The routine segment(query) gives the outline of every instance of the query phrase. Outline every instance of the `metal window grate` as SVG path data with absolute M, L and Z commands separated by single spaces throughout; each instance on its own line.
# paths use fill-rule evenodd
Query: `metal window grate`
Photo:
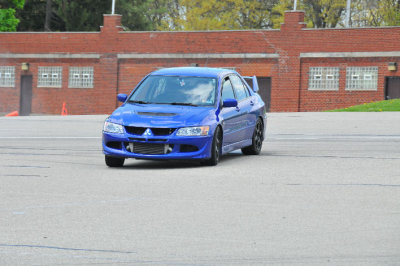
M 94 72 L 93 67 L 70 67 L 69 70 L 69 88 L 93 88 L 93 82 Z
M 378 67 L 347 67 L 346 72 L 346 90 L 377 90 L 378 72 Z
M 14 87 L 15 85 L 15 67 L 13 66 L 0 66 L 0 87 Z
M 50 87 L 61 88 L 62 86 L 62 67 L 54 66 L 50 67 L 39 67 L 38 74 L 38 87 Z
M 309 90 L 338 90 L 339 88 L 339 68 L 337 67 L 310 67 L 309 74 Z

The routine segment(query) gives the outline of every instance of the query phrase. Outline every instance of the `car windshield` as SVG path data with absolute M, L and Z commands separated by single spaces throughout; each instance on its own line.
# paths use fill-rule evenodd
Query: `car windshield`
M 203 77 L 179 76 L 163 76 L 151 75 L 146 78 L 134 92 L 129 99 L 129 102 L 133 102 L 145 104 L 147 103 L 158 104 L 190 105 L 195 106 L 210 106 L 214 105 L 216 96 L 216 88 L 217 82 L 215 78 Z

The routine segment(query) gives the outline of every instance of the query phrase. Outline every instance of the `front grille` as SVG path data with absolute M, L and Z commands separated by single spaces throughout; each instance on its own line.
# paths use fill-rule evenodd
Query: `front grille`
M 172 134 L 176 129 L 177 128 L 150 128 L 154 136 L 167 136 Z M 125 126 L 126 131 L 131 134 L 136 135 L 141 135 L 145 132 L 147 128 L 143 127 L 137 127 L 129 126 Z
M 164 136 L 171 135 L 175 130 L 175 128 L 151 128 L 152 131 L 154 135 L 159 136 Z
M 166 139 L 150 138 L 151 139 L 141 138 L 133 138 L 129 137 L 129 140 L 136 141 L 142 141 L 157 142 L 165 142 L 168 140 Z
M 134 143 L 129 143 L 129 146 L 127 146 L 127 150 L 134 153 L 143 154 L 159 155 L 163 154 L 167 154 L 171 152 L 173 147 L 173 145 L 166 144 L 148 143 L 132 142 Z
M 142 135 L 146 129 L 147 128 L 141 127 L 135 127 L 129 126 L 125 126 L 126 131 L 131 134 L 138 135 Z

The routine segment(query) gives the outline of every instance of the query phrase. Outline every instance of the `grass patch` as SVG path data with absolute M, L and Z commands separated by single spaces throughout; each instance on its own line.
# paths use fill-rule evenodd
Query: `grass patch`
M 366 103 L 359 105 L 349 107 L 341 109 L 332 110 L 326 111 L 329 112 L 380 112 L 391 111 L 389 112 L 396 111 L 400 111 L 400 99 L 394 99 L 390 100 L 386 100 L 377 102 Z

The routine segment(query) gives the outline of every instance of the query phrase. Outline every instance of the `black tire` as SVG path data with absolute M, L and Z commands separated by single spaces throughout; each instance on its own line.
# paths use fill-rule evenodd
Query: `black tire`
M 217 127 L 215 131 L 213 139 L 211 152 L 211 156 L 209 159 L 202 161 L 201 162 L 202 165 L 210 166 L 214 166 L 218 164 L 219 161 L 222 154 L 222 133 L 220 127 Z
M 264 128 L 261 119 L 258 119 L 253 133 L 252 140 L 252 145 L 249 146 L 241 149 L 243 154 L 248 155 L 256 155 L 260 154 L 262 148 L 263 136 L 263 132 Z
M 122 167 L 124 163 L 125 159 L 126 158 L 113 157 L 105 155 L 105 162 L 108 167 Z

